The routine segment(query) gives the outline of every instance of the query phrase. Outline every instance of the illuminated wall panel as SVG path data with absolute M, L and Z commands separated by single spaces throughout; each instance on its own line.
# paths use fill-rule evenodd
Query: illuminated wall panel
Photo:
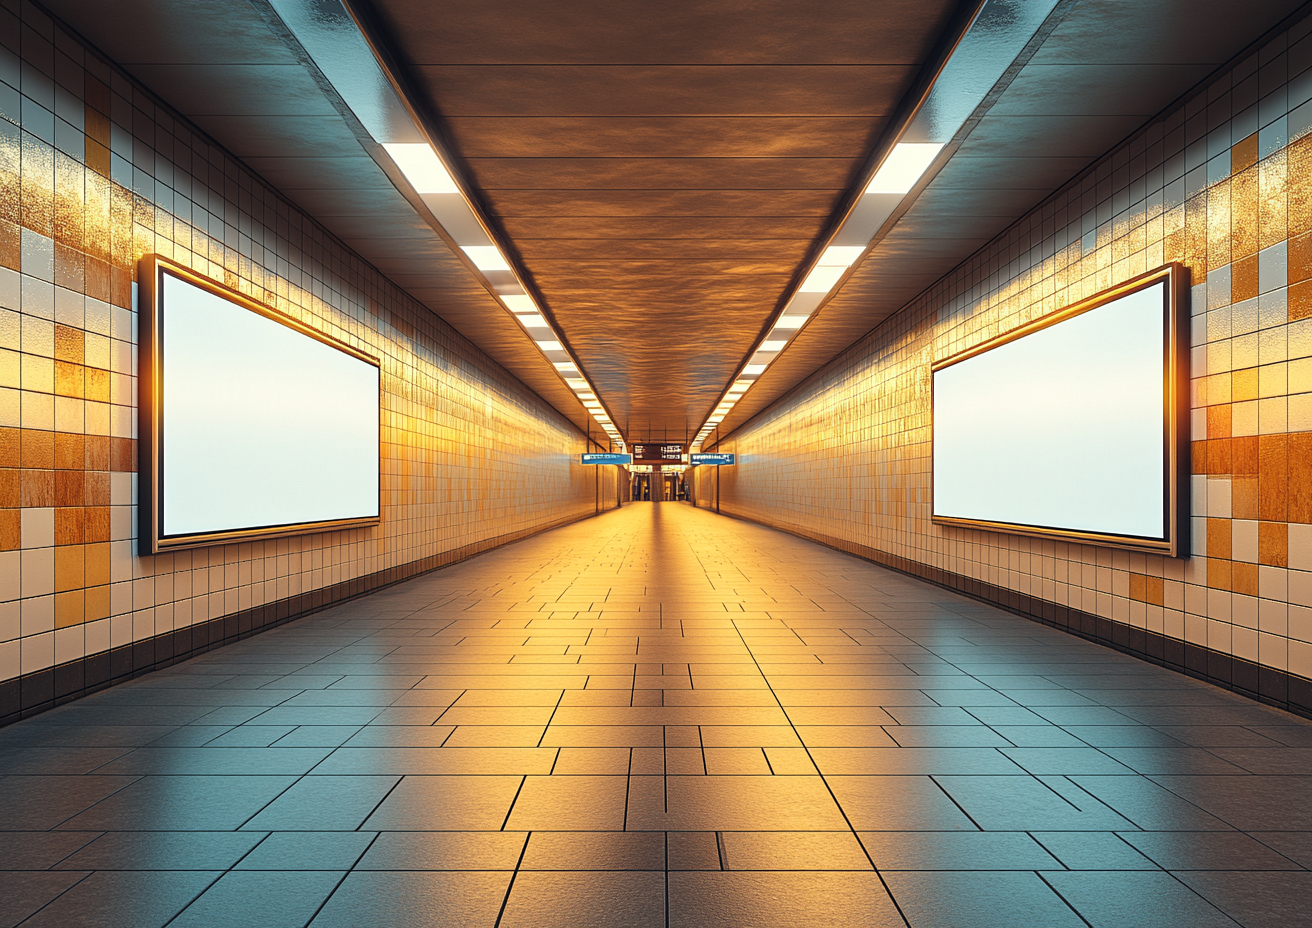
M 1179 372 L 1176 301 L 1183 287 L 1183 269 L 1176 265 L 1052 314 L 933 366 L 932 376 L 932 515 L 937 524 L 1008 531 L 1183 554 L 1176 501 L 1178 456 L 1188 450 L 1177 441 Z
M 141 262 L 139 277 L 145 310 L 141 357 L 141 484 L 139 546 L 144 553 L 179 547 L 376 524 L 379 519 L 380 372 L 377 360 L 327 338 L 188 270 L 151 255 Z

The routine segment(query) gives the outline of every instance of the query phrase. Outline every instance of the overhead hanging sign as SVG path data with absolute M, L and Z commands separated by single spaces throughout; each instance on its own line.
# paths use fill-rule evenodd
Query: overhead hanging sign
M 634 459 L 644 463 L 655 463 L 678 464 L 682 463 L 685 450 L 683 443 L 640 443 L 632 445 Z
M 729 453 L 693 453 L 690 457 L 690 462 L 694 465 L 726 466 L 735 464 L 735 454 Z
M 580 462 L 585 465 L 632 465 L 632 455 L 625 453 L 582 453 Z

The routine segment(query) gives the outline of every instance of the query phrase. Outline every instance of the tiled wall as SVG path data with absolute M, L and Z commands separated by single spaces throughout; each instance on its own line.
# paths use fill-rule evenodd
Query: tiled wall
M 1091 633 L 1282 703 L 1312 705 L 1312 453 L 1312 104 L 1312 20 L 1305 19 L 1162 115 L 787 397 L 723 442 L 718 450 L 738 453 L 738 466 L 721 470 L 721 509 L 869 555 Z M 1192 512 L 1193 558 L 1178 559 L 938 526 L 930 523 L 930 364 L 1172 260 L 1187 264 L 1192 278 Z M 703 479 L 699 496 L 708 502 L 713 484 Z
M 154 663 L 324 602 L 550 525 L 590 515 L 616 492 L 601 493 L 599 469 L 577 464 L 586 439 L 554 410 L 371 268 L 237 162 L 28 4 L 0 1 L 0 721 L 10 714 L 24 679 L 23 708 L 46 692 L 53 699 Z M 382 527 L 137 558 L 134 547 L 136 321 L 133 276 L 137 258 L 153 251 L 172 258 L 383 360 Z M 58 682 L 47 669 L 111 650 L 124 656 L 112 668 Z

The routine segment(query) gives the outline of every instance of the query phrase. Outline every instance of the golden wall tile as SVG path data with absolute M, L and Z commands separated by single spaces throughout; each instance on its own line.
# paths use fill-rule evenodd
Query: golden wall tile
M 1232 535 L 1231 520 L 1222 518 L 1207 518 L 1207 554 L 1211 558 L 1231 559 Z
M 21 549 L 21 510 L 16 509 L 0 509 L 0 551 L 15 551 Z
M 91 622 L 111 616 L 111 589 L 109 585 L 91 587 L 85 590 L 85 622 Z
M 1213 269 L 1223 267 L 1231 263 L 1231 199 L 1229 181 L 1223 181 L 1209 189 L 1206 200 L 1207 220 L 1207 267 Z
M 1306 319 L 1312 316 L 1312 280 L 1306 280 L 1288 287 L 1288 317 L 1291 322 Z
M 1258 161 L 1259 147 L 1258 133 L 1255 132 L 1233 145 L 1231 152 L 1231 173 L 1239 173 L 1253 166 Z
M 1299 236 L 1312 230 L 1312 135 L 1306 135 L 1291 144 L 1287 150 L 1288 156 L 1288 183 L 1289 235 L 1293 237 Z
M 1236 476 L 1231 480 L 1232 518 L 1246 520 L 1257 520 L 1259 516 L 1259 481 L 1257 476 L 1245 477 Z
M 1258 265 L 1258 257 L 1255 253 L 1245 258 L 1236 259 L 1232 267 L 1231 288 L 1232 294 L 1231 298 L 1233 302 L 1239 302 L 1257 297 L 1259 290 Z
M 1229 474 L 1233 472 L 1232 461 L 1232 450 L 1234 439 L 1222 438 L 1224 439 L 1211 439 L 1206 442 L 1206 457 L 1208 468 L 1205 472 L 1212 474 Z
M 35 137 L 25 133 L 22 138 L 21 149 L 21 226 L 51 238 L 54 231 L 54 152 L 50 146 Z
M 1206 560 L 1207 587 L 1214 589 L 1227 590 L 1232 589 L 1232 562 L 1228 560 L 1218 560 L 1209 556 Z
M 42 468 L 49 469 L 54 467 L 54 432 L 26 429 L 21 431 L 22 466 L 26 468 Z
M 15 271 L 20 269 L 21 261 L 21 232 L 19 226 L 6 220 L 0 219 L 0 267 L 8 268 Z
M 111 541 L 111 511 L 108 505 L 103 506 L 89 506 L 84 508 L 85 540 L 89 544 Z
M 1288 435 L 1288 518 L 1289 522 L 1312 523 L 1312 432 L 1299 432 Z
M 1257 436 L 1246 436 L 1231 440 L 1232 463 L 1230 472 L 1236 475 L 1247 475 L 1256 476 L 1259 472 L 1258 440 Z
M 1259 476 L 1258 481 L 1260 518 L 1265 521 L 1285 521 L 1287 517 L 1288 472 L 1287 467 L 1287 440 L 1285 434 L 1259 436 Z
M 1244 562 L 1231 562 L 1231 589 L 1234 593 L 1256 597 L 1259 591 L 1258 578 L 1258 565 Z
M 84 549 L 82 545 L 55 547 L 55 592 L 81 590 L 85 585 Z
M 1259 562 L 1264 565 L 1283 567 L 1288 567 L 1288 527 L 1286 523 L 1280 522 L 1259 522 Z
M 85 623 L 85 593 L 81 588 L 57 593 L 55 597 L 55 628 L 65 628 Z
M 85 495 L 85 478 L 83 472 L 73 471 L 54 471 L 55 483 L 55 505 L 63 507 L 80 507 L 84 505 Z
M 0 472 L 0 509 L 11 508 L 19 508 L 21 504 L 21 492 L 20 471 L 14 468 L 2 468 Z
M 1232 261 L 1255 254 L 1258 250 L 1259 232 L 1259 208 L 1258 171 L 1256 167 L 1252 167 L 1233 177 L 1231 183 Z
M 1288 220 L 1288 204 L 1286 184 L 1287 174 L 1287 160 L 1285 151 L 1281 151 L 1259 162 L 1259 247 L 1263 249 L 1279 244 L 1287 238 Z

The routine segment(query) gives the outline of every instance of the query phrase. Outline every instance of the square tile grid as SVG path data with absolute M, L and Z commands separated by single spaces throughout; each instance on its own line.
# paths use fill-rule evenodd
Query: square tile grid
M 537 535 L 0 729 L 0 924 L 383 926 L 909 926 L 1303 926 L 1312 867 L 1312 814 L 1306 802 L 1312 723 L 795 536 L 677 503 L 634 503 L 598 518 Z

